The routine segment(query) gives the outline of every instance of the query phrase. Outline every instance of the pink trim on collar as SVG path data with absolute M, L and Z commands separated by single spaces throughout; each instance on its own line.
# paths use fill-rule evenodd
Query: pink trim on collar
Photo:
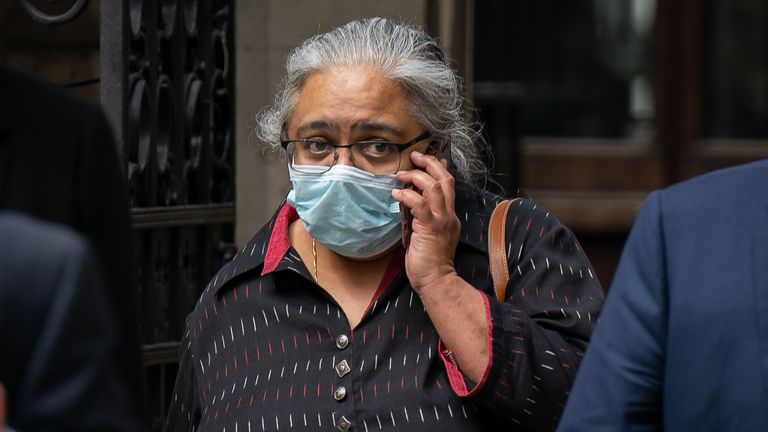
M 278 264 L 291 246 L 289 238 L 288 228 L 291 223 L 299 219 L 297 211 L 292 207 L 286 203 L 281 209 L 277 217 L 270 237 L 261 275 L 263 276 L 275 270 Z

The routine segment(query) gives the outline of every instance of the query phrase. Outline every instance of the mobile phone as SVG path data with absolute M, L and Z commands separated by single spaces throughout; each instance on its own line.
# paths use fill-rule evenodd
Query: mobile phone
M 446 160 L 448 163 L 448 167 L 452 165 L 451 155 L 449 142 L 431 141 L 426 149 L 426 154 L 433 155 L 439 160 Z
M 412 224 L 413 218 L 412 214 L 410 210 L 407 206 L 400 202 L 400 211 L 402 220 L 401 227 L 402 227 L 401 234 L 401 240 L 403 248 L 407 250 L 410 243 L 410 239 L 412 232 Z M 409 188 L 413 189 L 412 184 Z

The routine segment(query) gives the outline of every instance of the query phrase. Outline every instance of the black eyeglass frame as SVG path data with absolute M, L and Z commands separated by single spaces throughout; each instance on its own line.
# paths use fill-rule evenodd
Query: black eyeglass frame
M 372 140 L 360 141 L 350 144 L 343 145 L 341 144 L 337 144 L 327 141 L 323 141 L 316 139 L 303 139 L 281 140 L 280 144 L 283 149 L 287 151 L 290 144 L 294 143 L 302 143 L 321 142 L 330 145 L 334 148 L 334 158 L 332 163 L 328 167 L 329 169 L 338 162 L 338 153 L 337 149 L 342 148 L 350 148 L 357 145 L 364 144 L 368 144 L 383 143 L 395 146 L 399 154 L 416 144 L 427 139 L 432 138 L 432 134 L 428 129 L 415 138 L 405 143 L 393 143 L 381 140 Z M 293 162 L 289 161 L 289 165 Z

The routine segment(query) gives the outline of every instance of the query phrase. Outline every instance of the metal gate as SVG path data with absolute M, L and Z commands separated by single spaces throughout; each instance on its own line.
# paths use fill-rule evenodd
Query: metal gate
M 185 317 L 192 308 L 206 282 L 219 267 L 233 255 L 234 187 L 233 0 L 102 0 L 101 9 L 101 99 L 116 129 L 130 190 L 137 267 L 136 284 L 140 300 L 140 332 L 143 344 L 146 392 L 145 399 L 150 431 L 161 429 L 176 373 L 177 352 Z

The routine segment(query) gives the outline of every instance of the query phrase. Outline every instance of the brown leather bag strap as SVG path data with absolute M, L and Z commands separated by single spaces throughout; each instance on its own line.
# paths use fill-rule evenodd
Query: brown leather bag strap
M 492 213 L 488 228 L 488 250 L 490 270 L 497 300 L 501 302 L 505 301 L 506 288 L 509 280 L 509 276 L 505 246 L 505 229 L 508 210 L 512 203 L 522 198 L 516 198 L 511 200 L 505 200 L 499 203 Z

